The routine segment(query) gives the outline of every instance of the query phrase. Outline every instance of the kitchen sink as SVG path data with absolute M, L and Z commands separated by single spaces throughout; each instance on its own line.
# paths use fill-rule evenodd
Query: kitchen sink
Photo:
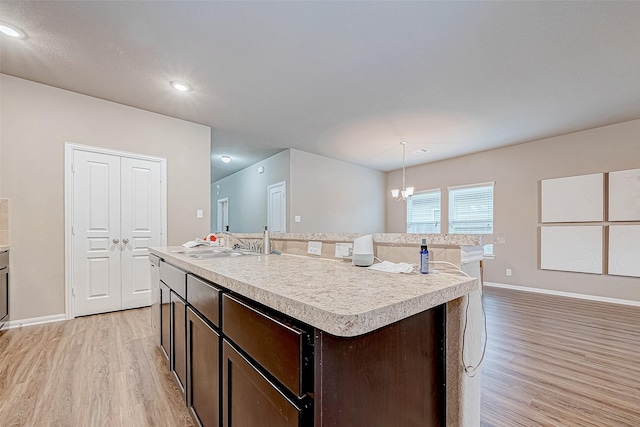
M 254 252 L 242 250 L 236 250 L 228 248 L 210 248 L 208 249 L 191 250 L 183 252 L 186 256 L 197 259 L 208 259 L 226 257 L 234 257 L 252 255 L 260 255 Z

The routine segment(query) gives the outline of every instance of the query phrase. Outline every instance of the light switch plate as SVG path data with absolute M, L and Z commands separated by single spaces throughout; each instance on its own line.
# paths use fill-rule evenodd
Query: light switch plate
M 309 241 L 308 244 L 308 254 L 321 256 L 322 246 L 322 242 L 317 242 Z
M 196 212 L 197 219 L 202 219 L 203 217 L 203 210 L 198 209 Z

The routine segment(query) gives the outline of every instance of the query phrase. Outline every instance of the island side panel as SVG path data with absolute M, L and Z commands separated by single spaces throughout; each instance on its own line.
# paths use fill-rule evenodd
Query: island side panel
M 445 373 L 446 360 L 445 353 L 446 309 L 444 304 L 367 334 L 349 338 L 337 337 L 316 329 L 315 340 L 315 425 L 324 427 L 335 426 L 367 427 L 376 426 L 416 426 L 424 427 L 445 425 L 446 398 Z
M 451 301 L 446 304 L 447 309 L 446 314 L 447 319 L 446 332 L 447 341 L 446 344 L 447 363 L 446 370 L 446 382 L 447 386 L 446 393 L 446 418 L 448 426 L 465 426 L 464 422 L 463 405 L 464 394 L 463 383 L 465 380 L 464 367 L 462 363 L 462 337 L 465 307 L 466 305 L 466 296 Z

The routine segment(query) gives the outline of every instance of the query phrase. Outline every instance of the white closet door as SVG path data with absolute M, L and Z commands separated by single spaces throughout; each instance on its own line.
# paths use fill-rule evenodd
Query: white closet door
M 72 237 L 73 251 L 73 264 L 74 308 L 76 316 L 112 311 L 121 309 L 121 254 L 119 242 L 120 236 L 120 157 L 78 150 L 75 149 L 73 159 L 74 166 L 73 183 L 73 203 L 74 233 Z
M 270 232 L 286 232 L 286 217 L 287 213 L 286 208 L 286 182 L 279 183 L 268 186 L 268 228 Z
M 161 242 L 161 172 L 160 163 L 152 161 L 122 157 L 121 164 L 121 208 L 122 264 L 122 309 L 146 306 L 151 305 L 150 273 L 147 247 L 152 246 L 159 246 Z

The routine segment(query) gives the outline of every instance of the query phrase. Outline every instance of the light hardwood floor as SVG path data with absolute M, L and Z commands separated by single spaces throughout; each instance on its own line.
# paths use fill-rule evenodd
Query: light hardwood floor
M 485 361 L 482 370 L 482 387 L 481 418 L 484 426 L 640 426 L 640 308 L 595 302 L 502 289 L 485 287 L 484 300 L 487 314 L 489 339 Z M 640 286 L 637 282 L 629 286 Z
M 489 339 L 486 358 L 482 370 L 482 426 L 640 426 L 640 309 L 487 287 L 484 292 L 488 319 Z M 0 426 L 193 426 L 174 380 L 168 372 L 164 358 L 151 335 L 149 308 L 80 318 L 69 321 L 0 332 Z
M 73 320 L 0 332 L 0 426 L 83 426 L 194 426 L 177 387 L 169 373 L 163 356 L 151 336 L 150 310 L 146 308 L 79 318 Z

